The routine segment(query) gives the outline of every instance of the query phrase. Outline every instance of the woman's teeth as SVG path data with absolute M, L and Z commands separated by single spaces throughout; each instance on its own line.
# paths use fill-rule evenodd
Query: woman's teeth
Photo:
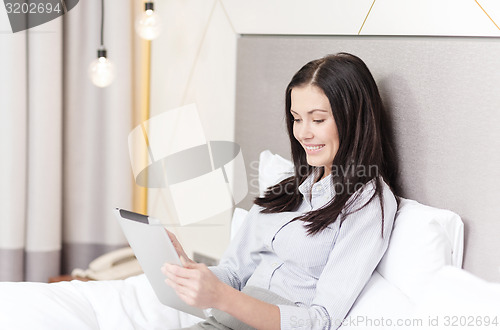
M 305 148 L 308 150 L 313 151 L 318 150 L 324 147 L 324 145 L 321 145 L 317 146 L 306 146 Z

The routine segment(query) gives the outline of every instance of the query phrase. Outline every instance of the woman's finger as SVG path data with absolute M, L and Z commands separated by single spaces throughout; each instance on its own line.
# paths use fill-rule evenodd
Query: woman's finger
M 178 285 L 185 288 L 189 290 L 193 290 L 196 289 L 196 285 L 193 281 L 192 279 L 185 278 L 175 276 L 177 277 L 172 278 L 168 277 L 167 278 Z
M 191 306 L 195 306 L 196 305 L 195 300 L 191 296 L 176 292 L 180 299 L 186 303 L 187 304 Z
M 170 239 L 173 243 L 175 242 L 179 242 L 178 241 L 176 237 L 175 234 L 174 234 L 168 230 L 166 228 L 165 230 L 167 233 Z
M 194 269 L 198 268 L 195 266 L 198 265 L 197 263 L 188 258 L 184 256 L 180 256 L 180 260 L 183 267 L 186 268 L 190 269 Z
M 164 274 L 170 277 L 176 276 L 174 277 L 176 277 L 188 279 L 192 279 L 196 277 L 196 270 L 166 263 L 161 269 Z
M 183 257 L 188 260 L 192 262 L 194 262 L 192 260 L 188 258 L 182 246 L 176 237 L 173 233 L 166 229 L 165 230 L 171 241 L 174 248 L 179 256 L 179 257 Z
M 166 284 L 173 288 L 176 293 L 180 296 L 181 295 L 192 298 L 193 294 L 192 290 L 191 290 L 188 288 L 175 282 L 168 278 L 166 278 L 165 281 Z

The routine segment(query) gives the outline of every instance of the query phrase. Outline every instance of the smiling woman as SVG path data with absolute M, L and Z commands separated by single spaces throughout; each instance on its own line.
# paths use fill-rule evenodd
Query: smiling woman
M 352 54 L 340 53 L 309 62 L 294 75 L 286 90 L 286 116 L 295 174 L 268 188 L 263 197 L 258 197 L 237 235 L 232 241 L 218 266 L 210 267 L 190 261 L 174 235 L 170 236 L 183 260 L 183 267 L 166 264 L 163 269 L 167 282 L 187 304 L 202 308 L 214 308 L 213 315 L 191 329 L 249 329 L 289 329 L 299 326 L 309 329 L 334 329 L 340 326 L 387 249 L 398 203 L 393 192 L 395 168 L 392 149 L 382 120 L 384 109 L 374 79 L 362 60 Z M 356 171 L 361 167 L 376 167 L 376 171 Z

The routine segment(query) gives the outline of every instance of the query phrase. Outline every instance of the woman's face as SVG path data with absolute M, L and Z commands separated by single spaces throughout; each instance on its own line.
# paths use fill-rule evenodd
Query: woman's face
M 291 92 L 291 113 L 294 119 L 293 130 L 294 137 L 296 138 L 305 150 L 307 157 L 307 161 L 309 165 L 319 167 L 325 167 L 324 177 L 330 174 L 333 160 L 339 148 L 339 137 L 337 127 L 332 112 L 331 106 L 327 97 L 321 89 L 313 85 L 302 86 L 294 87 Z

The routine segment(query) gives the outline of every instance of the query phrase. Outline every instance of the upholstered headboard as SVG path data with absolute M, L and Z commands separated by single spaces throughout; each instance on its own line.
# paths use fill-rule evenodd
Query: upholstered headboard
M 241 146 L 247 169 L 249 184 L 249 196 L 239 205 L 248 208 L 258 192 L 256 183 L 258 154 L 265 148 L 290 159 L 284 119 L 284 90 L 293 74 L 308 61 L 331 53 L 350 52 L 362 58 L 374 75 L 391 118 L 399 163 L 402 195 L 428 205 L 452 210 L 461 216 L 465 224 L 465 245 L 464 268 L 485 279 L 500 281 L 500 167 L 500 42 L 499 38 L 394 37 L 327 36 L 323 37 L 291 36 L 244 36 L 238 42 L 235 140 Z

